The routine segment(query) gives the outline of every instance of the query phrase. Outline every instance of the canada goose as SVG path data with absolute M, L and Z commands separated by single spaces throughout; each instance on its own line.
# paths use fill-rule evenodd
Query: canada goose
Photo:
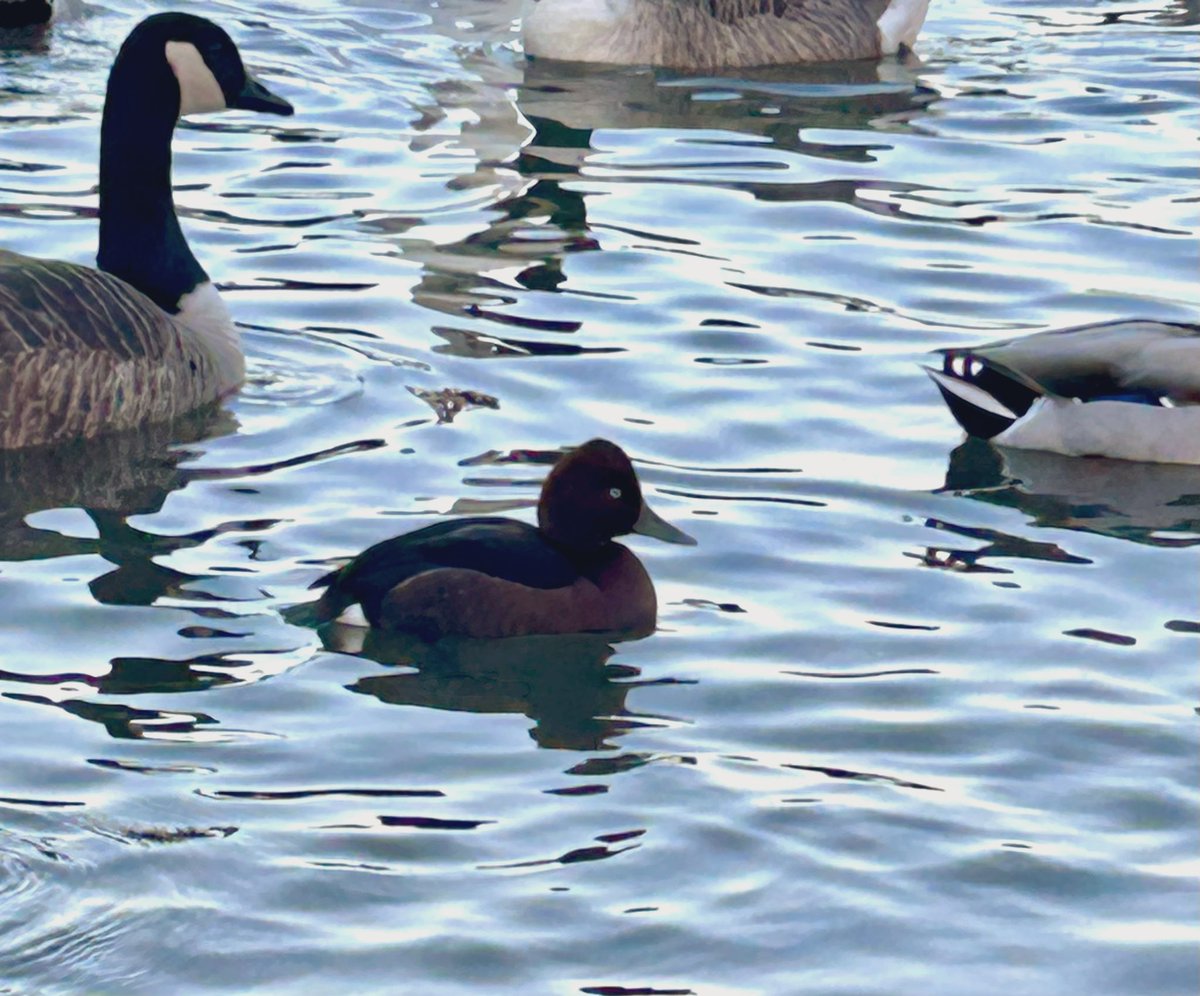
M 524 0 L 522 27 L 525 52 L 528 56 L 587 62 L 652 65 L 695 70 L 876 58 L 913 46 L 925 18 L 930 0 Z
M 942 369 L 926 368 L 957 421 L 968 433 L 1008 447 L 1048 451 L 1073 456 L 1097 456 L 1158 463 L 1200 464 L 1200 325 L 1149 321 L 1117 321 L 1045 332 L 977 347 L 941 349 Z
M 101 128 L 99 191 L 99 269 L 0 251 L 0 448 L 10 449 L 81 437 L 174 417 L 229 394 L 243 382 L 244 366 L 238 335 L 221 299 L 187 245 L 175 213 L 171 187 L 171 137 L 179 115 L 236 108 L 288 115 L 294 110 L 245 71 L 237 48 L 224 30 L 202 17 L 168 12 L 144 19 L 124 41 L 110 72 Z
M 50 19 L 53 7 L 53 0 L 0 0 L 0 29 L 18 29 L 43 24 Z

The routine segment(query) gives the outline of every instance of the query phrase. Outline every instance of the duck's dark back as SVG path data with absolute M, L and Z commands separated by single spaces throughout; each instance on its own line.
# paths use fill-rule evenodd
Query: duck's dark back
M 537 528 L 515 520 L 498 517 L 474 517 L 436 524 L 380 543 L 367 549 L 346 567 L 324 579 L 346 604 L 360 602 L 369 621 L 377 619 L 381 602 L 387 592 L 410 577 L 438 568 L 459 568 L 473 570 L 530 587 L 544 589 L 566 587 L 579 579 L 579 567 L 546 540 Z

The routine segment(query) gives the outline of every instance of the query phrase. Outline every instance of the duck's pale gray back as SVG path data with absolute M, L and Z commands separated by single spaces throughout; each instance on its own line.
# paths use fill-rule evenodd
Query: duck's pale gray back
M 1200 325 L 1142 320 L 1121 320 L 1049 331 L 988 344 L 972 350 L 978 355 L 1001 363 L 1027 377 L 1053 393 L 1087 399 L 1092 394 L 1117 394 L 1126 390 L 1140 390 L 1160 395 L 1180 404 L 1200 404 Z

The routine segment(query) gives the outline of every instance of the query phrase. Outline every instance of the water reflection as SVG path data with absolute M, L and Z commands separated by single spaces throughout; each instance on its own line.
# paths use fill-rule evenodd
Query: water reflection
M 505 173 L 507 194 L 494 202 L 486 226 L 458 239 L 434 244 L 407 217 L 379 215 L 363 222 L 365 228 L 393 234 L 401 243 L 403 257 L 423 262 L 423 274 L 412 290 L 413 300 L 435 311 L 485 320 L 492 328 L 487 333 L 455 327 L 434 330 L 447 342 L 436 351 L 476 358 L 618 351 L 618 344 L 585 347 L 560 341 L 580 330 L 582 321 L 520 314 L 526 290 L 592 297 L 604 295 L 569 286 L 563 263 L 573 254 L 599 251 L 605 225 L 588 223 L 587 196 L 579 182 L 672 183 L 725 186 L 748 192 L 758 201 L 843 203 L 874 214 L 896 215 L 901 209 L 886 193 L 911 193 L 918 185 L 881 180 L 868 170 L 887 141 L 848 141 L 853 136 L 910 128 L 938 95 L 917 78 L 918 64 L 854 62 L 757 70 L 752 81 L 735 75 L 694 77 L 672 71 L 525 62 L 515 104 L 481 104 L 481 123 L 463 131 L 462 142 L 479 148 L 477 178 L 454 177 L 453 186 L 480 186 Z M 669 252 L 696 253 L 701 242 L 622 228 L 621 232 Z M 630 143 L 598 134 L 613 130 L 664 133 L 664 145 L 613 151 Z M 552 341 L 495 334 L 495 324 L 552 334 Z M 832 180 L 821 171 L 819 160 L 844 162 L 848 176 Z M 821 141 L 825 131 L 837 132 L 837 141 Z
M 616 737 L 633 727 L 657 724 L 656 717 L 635 713 L 626 702 L 630 690 L 653 682 L 633 680 L 641 673 L 635 668 L 610 662 L 616 641 L 644 637 L 637 633 L 518 637 L 500 640 L 449 638 L 430 644 L 396 634 L 368 631 L 334 624 L 321 634 L 327 649 L 360 655 L 383 664 L 412 668 L 402 673 L 364 676 L 348 687 L 353 691 L 371 695 L 386 703 L 482 714 L 523 714 L 535 722 L 529 734 L 540 747 L 580 750 L 612 749 Z
M 141 584 L 132 584 L 127 597 L 136 591 L 138 604 L 147 604 L 164 591 L 168 582 L 160 576 L 152 585 L 148 579 L 151 555 L 169 552 L 155 544 L 159 539 L 129 527 L 127 517 L 158 512 L 169 494 L 186 483 L 180 464 L 196 454 L 190 444 L 234 432 L 237 423 L 227 410 L 209 408 L 169 423 L 147 425 L 135 432 L 114 434 L 58 446 L 0 452 L 0 560 L 21 561 L 96 552 L 112 563 L 143 572 L 143 578 L 156 595 Z M 50 509 L 79 509 L 93 522 L 95 538 L 70 535 L 29 524 L 28 517 Z
M 0 719 L 7 734 L 0 794 L 0 964 L 29 992 L 213 986 L 377 990 L 401 975 L 418 991 L 688 990 L 901 991 L 919 976 L 931 996 L 969 990 L 954 971 L 930 974 L 912 952 L 933 952 L 1015 991 L 1184 992 L 1194 978 L 1195 714 L 1196 600 L 1179 551 L 1085 534 L 1079 506 L 1104 503 L 1103 526 L 1160 521 L 1109 486 L 1095 498 L 996 453 L 935 497 L 950 446 L 911 357 L 937 345 L 1133 312 L 1183 320 L 1195 277 L 1179 253 L 1195 168 L 1183 151 L 1196 98 L 1187 35 L 1126 4 L 1072 13 L 1041 0 L 938 5 L 919 81 L 857 79 L 848 93 L 819 78 L 754 82 L 530 68 L 504 44 L 514 0 L 356 1 L 253 16 L 217 1 L 304 99 L 313 142 L 195 131 L 179 157 L 193 229 L 231 291 L 260 378 L 235 403 L 237 435 L 161 453 L 165 499 L 131 491 L 106 510 L 97 485 L 11 507 L 0 576 Z M 637 450 L 655 491 L 700 519 L 704 545 L 685 559 L 646 545 L 666 633 L 628 645 L 590 636 L 365 654 L 394 665 L 313 651 L 321 637 L 276 620 L 326 561 L 441 513 L 486 514 L 536 493 L 535 468 L 503 463 L 517 445 L 537 455 L 607 429 Z M 7 102 L 5 246 L 81 259 L 94 251 L 94 129 L 78 116 L 96 107 L 110 41 L 139 4 L 107 0 L 83 26 L 59 25 L 44 68 L 8 61 L 29 97 Z M 148 822 L 243 831 L 166 849 L 91 831 Z M 1185 484 L 1151 537 L 1189 543 Z M 1037 13 L 1091 24 L 1046 31 L 1028 18 Z M 43 860 L 36 844 L 48 834 L 71 861 Z M 648 677 L 700 677 L 694 688 L 654 687 Z M 707 357 L 758 360 L 760 367 L 698 366 Z M 65 461 L 43 491 L 83 474 Z M 918 571 L 903 549 L 948 569 Z M 1070 530 L 1027 524 L 1054 513 Z
M 57 708 L 70 715 L 101 725 L 112 739 L 205 742 L 229 741 L 264 737 L 272 734 L 224 728 L 218 718 L 204 711 L 162 709 L 131 705 L 123 701 L 97 701 L 95 697 L 122 697 L 203 692 L 211 688 L 256 680 L 269 670 L 282 670 L 310 656 L 308 647 L 285 649 L 256 649 L 243 652 L 215 651 L 181 659 L 153 657 L 117 657 L 110 660 L 105 673 L 69 672 L 45 673 L 0 669 L 0 684 L 9 683 L 26 690 L 0 692 L 0 697 L 14 701 Z M 231 633 L 212 631 L 219 636 L 240 638 L 252 636 L 251 632 Z M 256 619 L 257 629 L 266 628 Z
M 193 479 L 263 473 L 281 464 L 304 462 L 324 455 L 314 454 L 264 467 L 240 467 L 227 470 L 190 470 L 182 465 L 202 452 L 195 444 L 234 432 L 237 422 L 226 409 L 209 408 L 168 423 L 146 425 L 134 432 L 113 434 L 86 441 L 0 453 L 0 560 L 21 562 L 87 554 L 97 555 L 112 568 L 87 582 L 95 601 L 111 605 L 152 605 L 167 597 L 204 601 L 217 599 L 185 586 L 202 578 L 159 563 L 177 551 L 200 546 L 224 532 L 261 532 L 277 524 L 273 519 L 228 521 L 212 527 L 176 535 L 148 532 L 128 522 L 131 517 L 159 513 L 171 492 L 182 489 Z
M 1105 26 L 1129 23 L 1156 23 L 1163 26 L 1186 26 L 1200 23 L 1200 0 L 1172 0 L 1159 9 L 1133 8 L 1121 10 L 1095 11 L 1086 9 L 1060 10 L 1045 14 L 1036 12 L 1024 15 L 1039 24 L 1050 29 L 1088 25 L 1098 23 Z
M 203 713 L 177 712 L 138 708 L 119 703 L 102 703 L 80 699 L 69 699 L 56 702 L 50 697 L 27 693 L 5 692 L 4 697 L 11 700 L 33 704 L 57 706 L 67 713 L 101 725 L 113 739 L 186 739 L 190 740 L 207 739 L 196 735 L 198 730 L 217 722 L 214 718 Z M 23 680 L 26 676 L 0 672 L 0 680 Z
M 905 64 L 891 60 L 878 63 L 862 61 L 755 69 L 752 79 L 734 72 L 699 76 L 668 70 L 602 68 L 565 63 L 527 62 L 517 106 L 538 132 L 534 145 L 561 150 L 541 157 L 562 169 L 576 169 L 585 163 L 593 131 L 600 129 L 672 129 L 688 131 L 724 130 L 768 140 L 769 146 L 834 159 L 865 161 L 870 147 L 850 144 L 828 144 L 805 139 L 804 132 L 813 128 L 868 132 L 912 122 L 938 94 L 918 80 L 919 62 Z M 711 135 L 713 146 L 734 144 Z
M 219 722 L 207 713 L 136 707 L 121 701 L 95 701 L 96 697 L 194 693 L 222 685 L 256 680 L 266 673 L 282 670 L 308 655 L 295 645 L 295 634 L 272 614 L 245 616 L 233 606 L 240 598 L 224 590 L 207 591 L 204 584 L 220 586 L 223 575 L 182 571 L 163 562 L 181 551 L 204 546 L 223 533 L 260 534 L 278 524 L 274 519 L 223 521 L 215 525 L 174 534 L 147 531 L 129 520 L 162 512 L 169 496 L 197 480 L 248 477 L 329 455 L 323 451 L 263 465 L 220 468 L 187 466 L 204 451 L 204 442 L 233 433 L 237 422 L 225 408 L 208 408 L 172 422 L 146 425 L 135 432 L 112 434 L 90 440 L 0 453 L 0 563 L 0 582 L 9 584 L 9 637 L 38 645 L 41 617 L 24 613 L 46 595 L 46 586 L 85 580 L 93 602 L 126 609 L 162 605 L 163 633 L 150 637 L 151 617 L 129 615 L 124 626 L 111 624 L 101 635 L 89 628 L 87 607 L 79 606 L 79 624 L 64 624 L 54 633 L 60 652 L 50 657 L 17 658 L 0 671 L 0 685 L 15 686 L 0 695 L 13 701 L 50 706 L 102 726 L 115 739 L 215 740 L 245 735 L 236 731 L 211 729 Z M 165 651 L 160 655 L 111 652 L 144 640 Z M 62 559 L 63 566 L 42 573 L 37 564 Z M 252 549 L 261 541 L 248 537 L 239 543 Z M 369 442 L 351 445 L 351 450 L 375 446 Z M 56 662 L 71 659 L 69 669 Z
M 942 491 L 949 491 L 992 504 L 1019 509 L 1040 526 L 1074 529 L 1161 547 L 1184 547 L 1200 544 L 1200 467 L 1061 456 L 1053 453 L 995 447 L 979 439 L 970 439 L 952 452 Z

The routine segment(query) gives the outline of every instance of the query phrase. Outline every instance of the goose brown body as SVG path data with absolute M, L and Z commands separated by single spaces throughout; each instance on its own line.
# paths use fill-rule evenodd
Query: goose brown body
M 0 449 L 11 449 L 132 428 L 145 422 L 171 419 L 232 391 L 240 381 L 240 365 L 218 355 L 204 340 L 189 334 L 164 311 L 129 284 L 103 271 L 58 261 L 35 259 L 0 250 Z M 72 301 L 70 324 L 62 320 L 62 300 Z

